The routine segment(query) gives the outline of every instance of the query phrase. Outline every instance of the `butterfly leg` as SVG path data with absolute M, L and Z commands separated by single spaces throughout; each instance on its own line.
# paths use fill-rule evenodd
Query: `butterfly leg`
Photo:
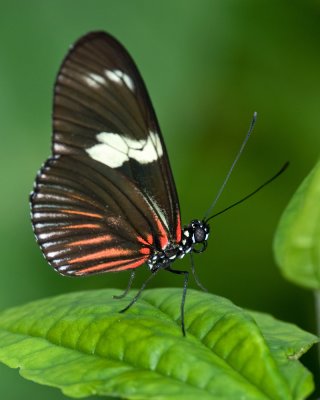
M 116 299 L 120 299 L 125 297 L 128 293 L 132 285 L 133 279 L 134 281 L 135 274 L 135 270 L 132 270 L 130 276 L 129 281 L 127 287 L 124 292 L 120 295 L 114 295 L 113 298 Z
M 134 297 L 130 303 L 123 309 L 119 311 L 119 313 L 123 313 L 126 311 L 137 301 L 141 294 L 148 284 L 153 278 L 157 273 L 160 270 L 158 269 L 152 272 L 152 273 L 146 280 L 143 284 L 138 292 Z
M 202 285 L 196 272 L 195 269 L 193 254 L 191 253 L 190 252 L 191 266 L 191 270 L 194 277 L 196 283 L 203 291 L 208 292 L 208 289 Z
M 171 269 L 170 265 L 169 267 L 166 268 L 166 271 L 168 271 L 172 273 L 180 275 L 184 275 L 184 281 L 182 298 L 181 303 L 181 327 L 183 335 L 184 336 L 186 336 L 185 330 L 184 317 L 184 309 L 186 296 L 187 290 L 188 285 L 189 273 L 188 271 L 184 271 Z

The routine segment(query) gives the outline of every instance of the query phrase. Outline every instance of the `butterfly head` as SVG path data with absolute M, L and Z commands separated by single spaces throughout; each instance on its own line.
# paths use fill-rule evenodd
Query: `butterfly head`
M 207 240 L 210 232 L 210 228 L 208 224 L 204 221 L 196 220 L 192 220 L 189 225 L 185 226 L 182 232 L 182 238 L 181 243 L 184 249 L 184 252 L 187 253 L 191 251 L 198 253 L 202 252 L 206 249 L 207 245 Z

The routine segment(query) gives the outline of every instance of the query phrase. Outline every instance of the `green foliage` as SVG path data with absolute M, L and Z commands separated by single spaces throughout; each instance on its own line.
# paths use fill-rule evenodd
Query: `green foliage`
M 296 284 L 312 289 L 320 289 L 320 161 L 311 172 L 304 180 L 292 198 L 281 218 L 275 238 L 274 245 L 277 262 L 284 276 Z
M 5 311 L 0 314 L 0 360 L 13 368 L 20 368 L 21 375 L 36 382 L 60 388 L 67 395 L 73 397 L 84 397 L 93 394 L 134 399 L 240 399 L 253 400 L 280 399 L 304 399 L 314 389 L 311 375 L 297 359 L 318 339 L 293 325 L 281 322 L 267 315 L 247 312 L 221 297 L 189 290 L 187 298 L 186 309 L 187 337 L 182 336 L 179 319 L 181 289 L 157 289 L 146 291 L 140 301 L 125 314 L 117 313 L 129 300 L 116 301 L 111 298 L 117 291 L 109 289 L 74 293 L 38 301 Z
M 30 223 L 28 197 L 37 171 L 50 152 L 52 96 L 55 77 L 66 50 L 80 35 L 92 30 L 103 29 L 117 37 L 132 54 L 146 83 L 162 129 L 177 186 L 184 225 L 194 218 L 201 218 L 217 191 L 245 133 L 253 111 L 258 111 L 259 117 L 255 132 L 218 205 L 216 211 L 248 193 L 270 176 L 286 159 L 293 160 L 288 173 L 252 200 L 214 220 L 208 250 L 196 259 L 197 271 L 211 293 L 216 293 L 256 309 L 263 309 L 305 327 L 313 327 L 313 298 L 305 291 L 290 287 L 275 270 L 269 245 L 279 216 L 291 195 L 292 187 L 301 181 L 319 153 L 320 143 L 319 127 L 320 3 L 315 1 L 201 0 L 152 1 L 84 0 L 71 1 L 59 0 L 51 1 L 30 0 L 26 1 L 2 1 L 0 11 L 1 49 L 0 73 L 1 169 L 0 246 L 1 250 L 0 309 L 39 298 L 83 290 L 110 287 L 125 288 L 128 278 L 126 273 L 99 275 L 84 279 L 68 279 L 55 274 L 44 260 L 34 239 Z M 0 399 L 61 400 L 65 397 L 58 391 L 26 381 L 0 363 Z M 163 272 L 153 284 L 159 287 L 181 285 L 181 278 Z M 147 271 L 141 268 L 137 275 L 137 287 L 141 284 Z M 317 372 L 316 357 L 308 357 L 309 368 Z M 185 259 L 175 265 L 180 269 L 186 269 L 189 262 Z

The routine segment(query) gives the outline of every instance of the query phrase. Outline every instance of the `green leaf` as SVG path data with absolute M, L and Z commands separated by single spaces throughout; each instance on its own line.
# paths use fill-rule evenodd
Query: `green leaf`
M 284 276 L 291 281 L 299 285 L 312 289 L 320 289 L 320 161 L 305 179 L 300 186 L 292 198 L 281 218 L 279 224 L 275 237 L 274 246 L 274 250 L 277 262 Z
M 67 395 L 73 397 L 85 397 L 93 394 L 134 399 L 231 399 L 255 400 L 278 399 L 303 399 L 314 389 L 311 375 L 297 360 L 318 338 L 301 330 L 295 326 L 278 321 L 267 315 L 247 312 L 223 298 L 209 294 L 189 290 L 186 305 L 186 319 L 187 337 L 182 337 L 179 316 L 182 289 L 157 289 L 145 291 L 141 299 L 125 315 L 117 312 L 128 303 L 128 299 L 113 300 L 112 295 L 118 291 L 109 289 L 68 294 L 38 301 L 0 313 L 0 360 L 13 368 L 20 368 L 21 375 L 36 382 L 60 388 Z
M 304 368 L 298 360 L 313 344 L 318 343 L 319 339 L 313 335 L 309 334 L 292 324 L 281 322 L 269 315 L 256 312 L 249 312 L 255 320 L 261 330 L 273 357 L 276 361 L 282 373 L 290 387 L 290 391 L 294 394 L 292 399 L 304 399 L 309 393 L 307 388 L 312 386 L 312 381 L 311 376 L 308 370 Z

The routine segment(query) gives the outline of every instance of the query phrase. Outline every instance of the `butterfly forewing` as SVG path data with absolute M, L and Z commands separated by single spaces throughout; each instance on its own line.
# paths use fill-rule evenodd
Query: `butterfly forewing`
M 39 172 L 31 199 L 34 230 L 38 241 L 48 261 L 61 273 L 78 275 L 134 268 L 147 261 L 152 251 L 164 249 L 168 242 L 179 242 L 181 233 L 179 205 L 175 187 L 164 143 L 150 100 L 139 72 L 126 50 L 114 39 L 105 33 L 98 32 L 86 35 L 73 46 L 64 61 L 58 74 L 55 86 L 53 121 L 53 155 Z

